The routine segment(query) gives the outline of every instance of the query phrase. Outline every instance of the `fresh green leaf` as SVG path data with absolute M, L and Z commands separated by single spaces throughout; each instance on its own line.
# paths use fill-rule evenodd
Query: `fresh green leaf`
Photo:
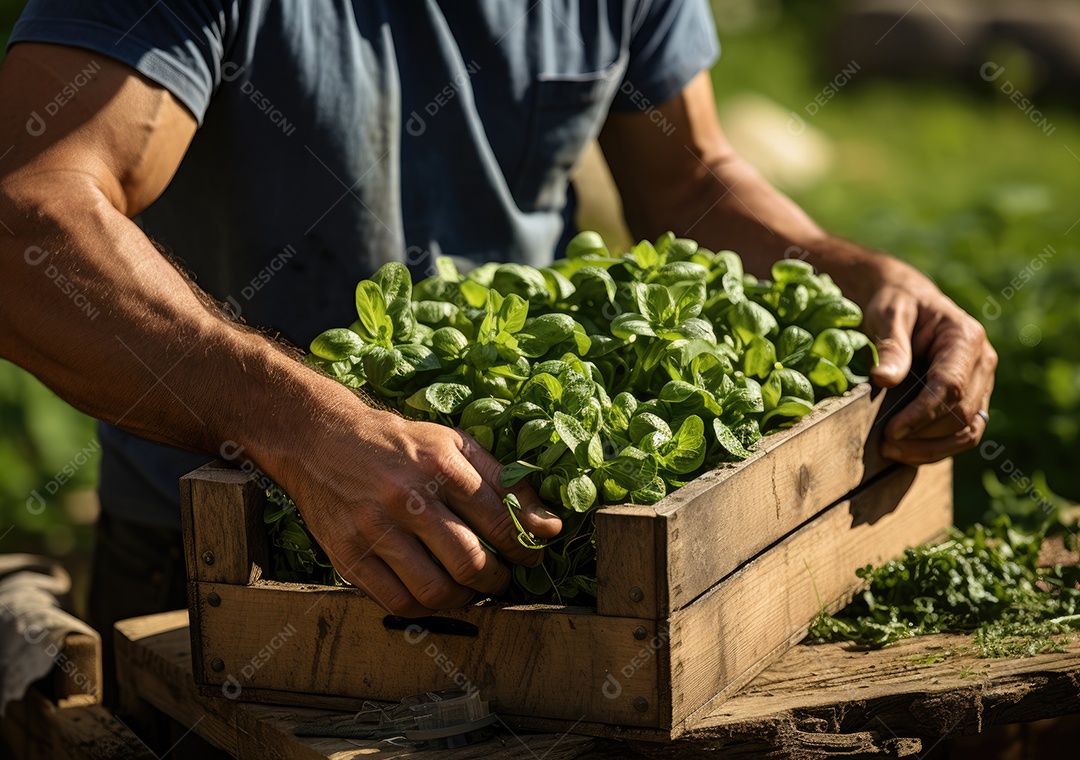
M 563 501 L 564 506 L 576 512 L 585 512 L 596 502 L 597 490 L 591 479 L 586 475 L 580 475 L 570 480 L 565 487 L 565 495 Z
M 333 328 L 318 335 L 312 342 L 310 348 L 311 354 L 330 361 L 339 361 L 354 357 L 358 357 L 364 353 L 366 346 L 361 337 L 351 330 L 346 328 Z

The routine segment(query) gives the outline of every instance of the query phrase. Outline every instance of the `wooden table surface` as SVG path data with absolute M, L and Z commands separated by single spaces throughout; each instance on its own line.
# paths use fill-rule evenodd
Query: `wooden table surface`
M 489 757 L 556 760 L 619 757 L 717 757 L 720 748 L 724 757 L 815 758 L 833 754 L 904 757 L 928 750 L 943 738 L 981 732 L 991 725 L 1033 721 L 1080 711 L 1080 643 L 1073 643 L 1067 652 L 1012 660 L 979 659 L 970 654 L 970 637 L 938 635 L 909 640 L 878 651 L 854 651 L 840 644 L 797 646 L 735 696 L 701 716 L 695 728 L 678 741 L 662 745 L 561 734 L 529 733 L 504 728 L 488 742 L 437 754 L 455 760 Z M 310 760 L 423 755 L 385 742 L 294 737 L 294 725 L 328 715 L 328 711 L 256 704 L 198 696 L 192 679 L 187 612 L 180 610 L 123 621 L 117 625 L 117 664 L 124 703 L 146 702 L 235 757 Z

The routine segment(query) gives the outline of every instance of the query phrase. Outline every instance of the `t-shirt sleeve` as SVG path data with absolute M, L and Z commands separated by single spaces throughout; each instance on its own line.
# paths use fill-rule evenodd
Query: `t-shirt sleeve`
M 630 39 L 628 68 L 611 108 L 620 111 L 640 111 L 642 101 L 658 105 L 679 93 L 696 74 L 711 67 L 719 57 L 720 50 L 711 10 L 707 0 L 644 0 L 634 20 Z
M 211 98 L 221 79 L 223 57 L 230 48 L 237 25 L 237 3 L 226 0 L 185 0 L 167 3 L 160 0 L 124 0 L 120 2 L 73 2 L 69 0 L 30 0 L 12 31 L 7 48 L 20 42 L 39 42 L 67 45 L 86 49 L 126 64 L 167 89 L 194 114 L 200 125 Z

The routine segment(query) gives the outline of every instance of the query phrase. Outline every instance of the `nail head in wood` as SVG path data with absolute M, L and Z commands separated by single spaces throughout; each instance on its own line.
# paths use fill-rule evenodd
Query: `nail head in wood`
M 218 607 L 221 603 L 221 599 L 218 593 L 214 592 L 210 592 L 207 597 L 207 601 L 210 606 L 214 607 Z
M 211 662 L 211 669 L 216 672 L 222 672 L 225 666 L 223 660 L 220 658 L 213 658 Z
M 202 556 L 203 562 L 207 565 L 214 565 L 214 555 L 212 551 L 206 551 Z
M 647 631 L 644 627 L 640 626 L 634 630 L 633 634 L 634 638 L 638 640 L 642 640 L 646 638 L 647 634 Z
M 632 601 L 637 602 L 641 602 L 644 598 L 644 594 L 642 590 L 638 587 L 634 586 L 629 591 L 629 597 Z
M 649 705 L 648 700 L 643 697 L 638 696 L 633 701 L 633 708 L 639 712 L 645 712 L 649 709 Z

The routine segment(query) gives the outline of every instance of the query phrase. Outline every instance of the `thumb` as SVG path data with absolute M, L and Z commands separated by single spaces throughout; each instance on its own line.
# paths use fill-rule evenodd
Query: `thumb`
M 882 293 L 872 299 L 867 309 L 866 326 L 878 349 L 879 359 L 878 365 L 871 369 L 870 376 L 874 384 L 884 388 L 891 388 L 900 384 L 911 370 L 912 358 L 911 337 L 916 323 L 918 311 L 915 300 L 906 294 L 894 292 L 888 295 Z

